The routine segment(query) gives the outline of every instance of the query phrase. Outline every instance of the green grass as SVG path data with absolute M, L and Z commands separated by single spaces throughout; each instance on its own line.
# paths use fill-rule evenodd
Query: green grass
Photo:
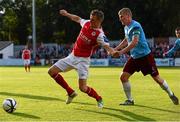
M 180 105 L 174 105 L 170 100 L 167 94 L 154 82 L 150 76 L 143 77 L 141 73 L 136 73 L 132 76 L 130 80 L 132 85 L 132 93 L 135 100 L 135 106 L 119 106 L 119 103 L 124 101 L 125 97 L 119 78 L 122 68 L 111 67 L 107 68 L 97 68 L 91 67 L 88 82 L 89 85 L 96 89 L 99 94 L 102 95 L 104 102 L 104 108 L 102 109 L 97 108 L 95 100 L 89 97 L 78 89 L 77 74 L 75 71 L 72 71 L 62 74 L 69 84 L 73 88 L 78 92 L 78 97 L 71 104 L 67 105 L 65 103 L 66 98 L 67 98 L 65 90 L 61 88 L 49 77 L 47 73 L 48 67 L 32 67 L 31 73 L 25 73 L 23 67 L 0 67 L 0 100 L 1 104 L 5 98 L 10 97 L 15 98 L 18 103 L 17 109 L 14 113 L 10 114 L 6 113 L 3 109 L 0 109 L 0 121 L 180 121 Z M 158 68 L 161 75 L 168 83 L 171 88 L 180 99 L 180 68 L 168 67 L 170 68 Z

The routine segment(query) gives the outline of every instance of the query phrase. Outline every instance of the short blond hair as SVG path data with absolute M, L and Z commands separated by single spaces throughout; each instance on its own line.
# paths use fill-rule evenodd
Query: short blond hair
M 118 15 L 125 14 L 127 14 L 131 16 L 132 18 L 132 13 L 130 9 L 128 8 L 121 8 L 123 9 L 119 10 Z

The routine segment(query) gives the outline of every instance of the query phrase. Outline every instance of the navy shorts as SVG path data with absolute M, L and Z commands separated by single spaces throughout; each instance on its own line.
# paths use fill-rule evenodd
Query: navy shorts
M 151 53 L 143 57 L 137 59 L 133 59 L 132 57 L 129 58 L 124 67 L 123 72 L 128 72 L 126 73 L 133 74 L 134 72 L 138 72 L 140 71 L 142 72 L 144 76 L 148 74 L 149 74 L 154 77 L 158 75 L 159 75 L 159 73 L 157 69 L 155 61 L 153 56 Z

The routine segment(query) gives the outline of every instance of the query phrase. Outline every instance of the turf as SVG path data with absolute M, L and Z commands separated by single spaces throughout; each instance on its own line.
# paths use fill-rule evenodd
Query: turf
M 119 75 L 123 69 L 120 67 L 98 68 L 91 67 L 88 82 L 89 85 L 96 89 L 99 94 L 103 97 L 104 103 L 104 108 L 102 109 L 97 108 L 96 101 L 80 91 L 78 88 L 77 75 L 76 71 L 72 71 L 62 74 L 69 84 L 73 88 L 78 92 L 78 97 L 71 104 L 67 105 L 65 103 L 66 98 L 67 98 L 65 90 L 59 86 L 51 79 L 47 73 L 48 67 L 32 67 L 30 74 L 25 72 L 23 67 L 0 67 L 0 102 L 9 97 L 15 98 L 18 104 L 17 110 L 11 114 L 6 113 L 1 107 L 0 112 L 0 121 L 180 121 L 180 105 L 174 105 L 171 101 L 166 93 L 154 82 L 150 76 L 143 77 L 142 73 L 135 73 L 130 79 L 132 87 L 132 93 L 135 100 L 135 106 L 119 106 L 119 103 L 125 101 L 125 96 L 123 91 L 122 86 L 119 80 Z M 161 75 L 167 81 L 169 85 L 176 95 L 180 98 L 180 68 L 167 67 L 158 69 Z

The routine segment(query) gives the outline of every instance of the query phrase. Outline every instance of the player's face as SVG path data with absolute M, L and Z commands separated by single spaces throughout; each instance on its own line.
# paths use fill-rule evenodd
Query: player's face
M 101 26 L 101 22 L 97 17 L 97 16 L 90 15 L 90 19 L 91 27 L 94 28 L 99 28 Z
M 175 30 L 176 36 L 176 37 L 180 38 L 180 30 L 176 31 Z
M 130 16 L 126 14 L 120 14 L 119 17 L 120 22 L 121 20 L 122 25 L 129 25 L 130 23 Z

